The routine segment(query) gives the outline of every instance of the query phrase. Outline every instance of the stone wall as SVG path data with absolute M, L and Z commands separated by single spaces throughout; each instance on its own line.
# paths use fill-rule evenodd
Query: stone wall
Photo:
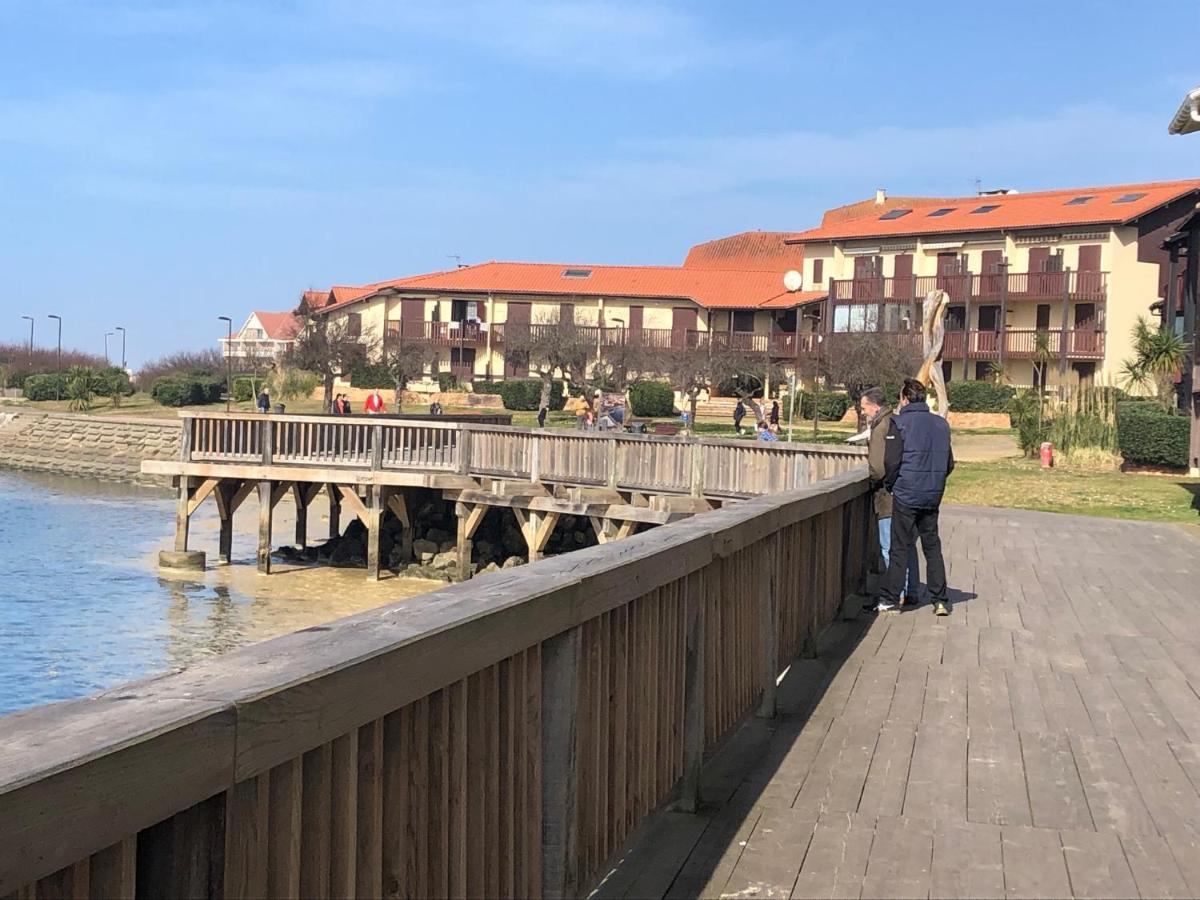
M 0 466 L 33 471 L 49 472 L 103 480 L 158 484 L 166 483 L 161 480 L 140 475 L 140 464 L 145 459 L 178 459 L 181 424 L 175 419 L 161 420 L 52 413 L 19 412 L 0 415 Z

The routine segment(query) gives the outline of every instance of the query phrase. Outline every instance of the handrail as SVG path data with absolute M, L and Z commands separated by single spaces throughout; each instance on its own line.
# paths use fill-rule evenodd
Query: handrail
M 802 489 L 759 498 L 623 540 L 507 571 L 241 649 L 174 674 L 129 684 L 89 699 L 36 708 L 0 719 L 0 892 L 89 895 L 357 896 L 576 895 L 644 818 L 676 791 L 684 808 L 696 808 L 702 758 L 747 714 L 774 715 L 776 677 L 835 617 L 846 594 L 861 585 L 871 547 L 867 473 L 859 469 Z

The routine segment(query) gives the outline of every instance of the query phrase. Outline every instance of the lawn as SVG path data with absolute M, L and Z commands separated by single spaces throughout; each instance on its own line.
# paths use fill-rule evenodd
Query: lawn
M 948 482 L 944 503 L 980 506 L 1016 508 L 1127 519 L 1193 524 L 1200 522 L 1200 480 L 1183 476 L 1136 474 L 1113 471 L 1088 471 L 1058 468 L 1043 471 L 1036 460 L 1013 459 L 990 462 L 959 463 Z

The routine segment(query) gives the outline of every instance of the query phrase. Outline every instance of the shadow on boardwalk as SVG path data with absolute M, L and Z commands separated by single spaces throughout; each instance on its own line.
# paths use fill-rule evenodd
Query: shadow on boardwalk
M 702 814 L 660 813 L 639 832 L 597 891 L 598 896 L 943 897 L 1200 896 L 1200 540 L 1172 526 L 1016 511 L 948 508 L 942 516 L 950 583 L 963 599 L 946 619 L 932 617 L 929 607 L 838 625 L 827 632 L 816 659 L 795 661 L 780 686 L 780 716 L 746 722 L 712 759 L 705 771 Z

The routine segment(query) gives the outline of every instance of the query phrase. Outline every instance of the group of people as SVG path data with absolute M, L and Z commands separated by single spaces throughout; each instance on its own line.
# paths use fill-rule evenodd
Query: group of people
M 377 388 L 364 400 L 363 411 L 368 414 L 375 415 L 386 413 L 386 404 Z M 348 416 L 352 414 L 352 408 L 347 394 L 339 393 L 334 398 L 331 408 L 331 414 L 338 416 Z
M 919 565 L 915 549 L 918 537 L 926 560 L 928 590 L 935 615 L 949 615 L 948 591 L 938 525 L 939 511 L 947 478 L 954 468 L 948 422 L 928 409 L 925 386 L 916 379 L 905 379 L 896 412 L 887 405 L 883 388 L 873 387 L 861 394 L 860 405 L 869 423 L 868 458 L 881 551 L 887 569 L 877 598 L 863 606 L 864 611 L 883 612 L 920 604 Z
M 764 442 L 777 441 L 780 429 L 780 407 L 778 401 L 773 401 L 770 411 L 763 418 L 758 420 L 756 424 L 756 439 Z M 742 423 L 747 413 L 746 403 L 740 398 L 735 407 L 733 415 L 735 431 L 741 436 L 742 432 Z

